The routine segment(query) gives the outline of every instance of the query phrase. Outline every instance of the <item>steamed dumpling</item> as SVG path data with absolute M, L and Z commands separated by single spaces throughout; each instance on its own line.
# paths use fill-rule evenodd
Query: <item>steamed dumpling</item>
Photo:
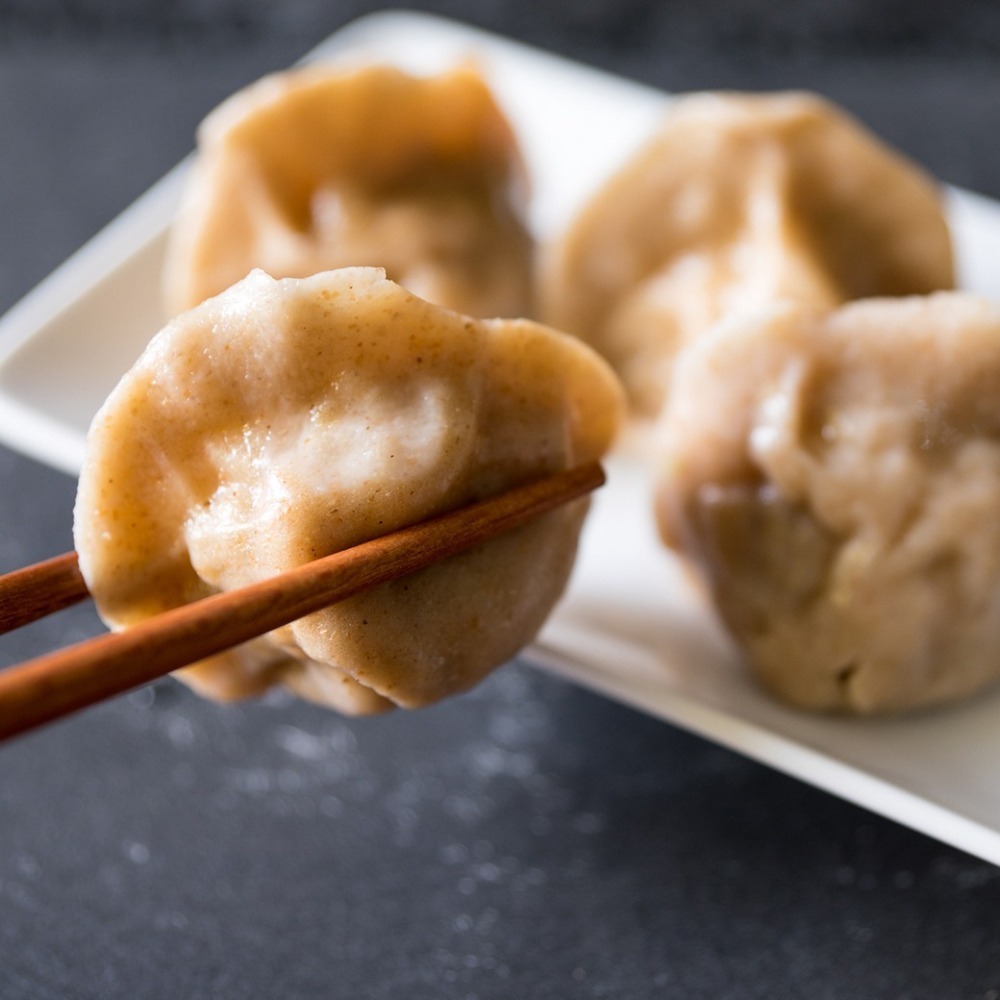
M 823 315 L 787 305 L 721 324 L 688 348 L 677 362 L 671 396 L 663 417 L 657 512 L 664 536 L 704 577 L 723 617 L 765 685 L 784 698 L 806 708 L 872 712 L 911 708 L 969 695 L 1000 675 L 1000 306 L 958 292 L 857 302 Z
M 83 572 L 101 614 L 111 626 L 122 626 L 217 591 L 245 585 L 326 554 L 542 476 L 599 458 L 611 443 L 623 411 L 622 391 L 606 363 L 576 340 L 527 321 L 476 321 L 422 301 L 373 269 L 358 268 L 277 281 L 260 271 L 165 326 L 107 400 L 91 427 L 75 510 L 75 538 Z M 182 671 L 183 678 L 205 693 L 224 698 L 253 694 L 275 682 L 348 712 L 365 713 L 395 705 L 417 707 L 469 687 L 531 640 L 561 593 L 571 568 L 586 503 L 578 500 L 479 548 L 295 622 L 255 642 Z
M 635 413 L 654 416 L 662 405 L 676 351 L 723 316 L 785 298 L 823 308 L 861 297 L 919 294 L 952 287 L 954 279 L 950 239 L 938 192 L 929 179 L 838 110 L 817 97 L 794 93 L 773 95 L 702 94 L 677 100 L 659 133 L 593 196 L 547 255 L 540 288 L 543 321 L 583 337 L 609 359 L 624 380 Z
M 385 268 L 389 277 L 426 299 L 472 316 L 520 316 L 530 314 L 533 243 L 522 218 L 526 193 L 525 173 L 514 134 L 481 77 L 468 68 L 419 78 L 389 67 L 371 66 L 349 70 L 312 67 L 269 76 L 228 99 L 199 128 L 197 155 L 180 214 L 172 233 L 165 273 L 165 298 L 171 315 L 220 292 L 258 266 L 276 277 L 301 277 L 342 266 L 369 265 Z

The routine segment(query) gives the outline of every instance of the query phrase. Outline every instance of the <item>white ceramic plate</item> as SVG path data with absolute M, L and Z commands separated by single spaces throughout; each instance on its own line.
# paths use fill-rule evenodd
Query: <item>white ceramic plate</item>
M 840 720 L 802 714 L 779 707 L 752 685 L 711 613 L 687 587 L 677 566 L 656 541 L 643 468 L 625 453 L 608 462 L 609 484 L 597 497 L 570 590 L 529 656 L 550 669 L 995 863 L 1000 861 L 1000 694 L 956 708 L 899 720 Z M 100 402 L 159 326 L 159 273 L 164 241 L 185 169 L 183 163 L 0 320 L 0 441 L 73 474 L 79 469 L 86 427 Z M 381 60 L 417 71 L 436 71 L 470 56 L 479 63 L 518 131 L 535 185 L 534 226 L 540 237 L 556 232 L 584 196 L 652 130 L 670 97 L 537 51 L 428 16 L 390 13 L 370 16 L 337 33 L 308 58 Z M 990 262 L 1000 259 L 1000 205 L 964 192 L 949 193 L 963 286 L 1000 296 L 1000 281 L 991 278 Z

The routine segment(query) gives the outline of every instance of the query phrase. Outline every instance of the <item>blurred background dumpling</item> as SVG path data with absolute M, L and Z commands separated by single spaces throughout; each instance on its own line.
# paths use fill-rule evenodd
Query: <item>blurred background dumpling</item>
M 75 508 L 74 535 L 83 573 L 104 621 L 118 628 L 214 592 L 246 585 L 335 551 L 555 472 L 599 458 L 611 444 L 624 408 L 622 389 L 605 361 L 578 340 L 525 320 L 474 320 L 423 301 L 371 268 L 355 268 L 278 281 L 259 271 L 168 323 L 108 398 L 91 427 Z M 564 590 L 587 504 L 572 502 L 488 543 L 401 580 L 385 584 L 179 673 L 198 690 L 216 697 L 235 699 L 280 683 L 311 699 L 360 715 L 396 705 L 416 708 L 469 687 L 531 640 Z
M 963 292 L 853 302 L 825 314 L 787 303 L 721 323 L 683 351 L 663 417 L 658 464 L 657 514 L 664 538 L 696 568 L 759 678 L 780 697 L 805 708 L 865 713 L 910 709 L 969 695 L 1000 676 L 1000 315 L 1000 306 Z
M 220 292 L 258 266 L 275 277 L 301 277 L 341 266 L 374 266 L 425 299 L 474 317 L 530 315 L 534 244 L 524 220 L 528 181 L 515 135 L 481 76 L 468 67 L 421 78 L 384 65 L 347 69 L 311 67 L 268 76 L 226 100 L 200 125 L 195 162 L 169 245 L 164 278 L 166 307 L 172 315 Z
M 929 178 L 828 102 L 806 93 L 765 94 L 705 93 L 677 99 L 657 135 L 599 189 L 545 254 L 539 288 L 542 320 L 582 337 L 608 358 L 624 380 L 635 414 L 648 417 L 658 413 L 668 388 L 673 360 L 678 350 L 722 316 L 785 298 L 825 308 L 854 298 L 925 293 L 952 287 L 954 278 L 951 241 L 938 190 Z

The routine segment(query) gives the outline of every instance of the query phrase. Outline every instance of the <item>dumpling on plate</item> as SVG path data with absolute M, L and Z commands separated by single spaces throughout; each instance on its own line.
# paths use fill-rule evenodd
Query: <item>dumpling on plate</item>
M 866 713 L 909 709 L 967 696 L 1000 677 L 1000 313 L 1000 306 L 969 295 L 958 292 L 850 303 L 825 314 L 786 304 L 720 323 L 679 356 L 673 389 L 662 418 L 656 513 L 665 539 L 699 570 L 723 618 L 765 685 L 786 700 L 805 708 Z
M 103 618 L 117 628 L 214 592 L 252 583 L 302 563 L 531 480 L 601 457 L 615 435 L 624 407 L 621 387 L 604 360 L 575 339 L 525 320 L 474 320 L 421 300 L 374 269 L 355 268 L 278 281 L 259 271 L 175 319 L 160 332 L 102 406 L 90 429 L 75 509 L 74 534 L 83 574 Z M 587 501 L 575 501 L 487 544 L 393 583 L 385 584 L 180 673 L 195 689 L 223 699 L 251 695 L 275 683 L 349 713 L 371 713 L 394 705 L 417 707 L 470 687 L 531 640 L 560 596 L 572 565 Z
M 256 267 L 276 277 L 304 277 L 323 270 L 359 265 L 384 267 L 389 277 L 424 298 L 474 317 L 530 315 L 534 244 L 523 219 L 527 195 L 526 174 L 514 133 L 481 76 L 468 67 L 422 78 L 385 65 L 348 69 L 308 67 L 266 77 L 226 100 L 200 126 L 195 161 L 168 249 L 164 278 L 166 303 L 170 316 L 224 290 Z
M 676 352 L 722 316 L 784 298 L 824 308 L 861 297 L 919 294 L 952 287 L 954 280 L 951 242 L 938 190 L 929 178 L 832 105 L 808 94 L 747 95 L 721 93 L 689 95 L 674 102 L 659 132 L 586 202 L 561 238 L 546 251 L 539 288 L 542 320 L 582 337 L 606 356 L 624 379 L 635 414 L 654 417 L 662 405 Z

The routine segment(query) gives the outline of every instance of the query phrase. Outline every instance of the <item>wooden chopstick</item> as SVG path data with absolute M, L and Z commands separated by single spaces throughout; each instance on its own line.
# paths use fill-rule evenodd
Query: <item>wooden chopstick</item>
M 17 570 L 0 577 L 0 635 L 80 602 L 89 596 L 86 583 L 80 571 L 76 552 L 70 552 L 33 565 Z
M 149 682 L 172 671 L 249 640 L 376 585 L 421 569 L 512 529 L 545 512 L 580 497 L 603 484 L 605 476 L 599 463 L 589 463 L 317 560 L 267 580 L 170 610 L 122 631 L 109 633 L 0 671 L 0 741 L 19 735 L 100 701 Z M 36 569 L 35 580 L 48 581 L 53 567 Z M 66 555 L 55 579 L 62 579 L 73 560 Z M 26 593 L 22 579 L 17 592 Z

